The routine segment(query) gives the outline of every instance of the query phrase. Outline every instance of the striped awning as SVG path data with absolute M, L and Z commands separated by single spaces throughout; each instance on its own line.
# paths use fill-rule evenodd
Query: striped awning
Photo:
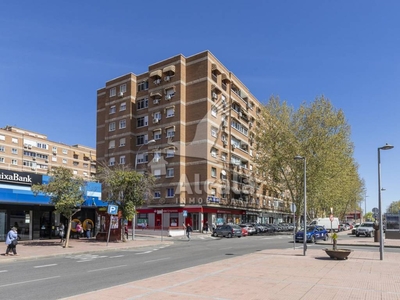
M 175 73 L 175 66 L 173 65 L 169 65 L 171 66 L 168 66 L 163 69 L 163 73 L 166 73 L 170 71 L 174 73 Z
M 157 71 L 152 71 L 149 76 L 149 77 L 153 77 L 157 76 L 161 78 L 162 76 L 162 70 L 155 70 Z
M 230 81 L 230 79 L 229 79 L 227 74 L 223 73 L 222 74 L 222 78 L 221 76 L 223 82 L 225 80 L 226 81 Z
M 153 97 L 157 96 L 162 97 L 162 92 L 160 91 L 154 91 L 150 93 L 150 97 Z

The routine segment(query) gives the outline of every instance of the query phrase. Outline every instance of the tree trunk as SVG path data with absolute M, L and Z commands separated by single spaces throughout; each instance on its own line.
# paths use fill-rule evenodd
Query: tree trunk
M 64 248 L 68 248 L 69 244 L 70 235 L 72 222 L 72 216 L 70 216 L 68 220 L 68 226 L 66 236 Z

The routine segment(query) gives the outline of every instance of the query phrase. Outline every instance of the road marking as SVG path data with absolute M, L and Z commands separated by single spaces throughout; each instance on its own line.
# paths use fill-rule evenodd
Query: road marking
M 109 258 L 115 258 L 124 257 L 124 255 L 118 255 L 114 256 L 110 256 Z
M 151 253 L 153 251 L 145 251 L 147 252 L 136 253 L 136 255 L 145 254 Z
M 94 272 L 108 270 L 116 268 L 126 267 L 128 265 L 121 265 L 119 266 L 115 266 L 113 267 L 98 269 L 86 271 L 89 272 Z
M 8 270 L 0 270 L 0 273 L 4 273 L 9 271 Z
M 148 263 L 155 262 L 163 260 L 171 259 L 168 257 L 167 258 L 163 258 L 154 260 L 146 261 L 143 263 Z
M 38 279 L 26 281 L 10 283 L 11 284 L 0 285 L 0 287 L 5 287 L 9 286 L 18 285 L 26 283 L 36 282 L 41 281 L 53 279 L 62 277 L 60 276 L 53 276 L 55 277 L 50 277 Z
M 50 264 L 46 265 L 34 266 L 34 268 L 41 268 L 55 266 L 58 264 Z

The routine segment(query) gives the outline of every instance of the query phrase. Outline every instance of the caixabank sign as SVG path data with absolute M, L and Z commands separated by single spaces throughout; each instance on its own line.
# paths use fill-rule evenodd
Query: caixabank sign
M 21 185 L 31 186 L 34 184 L 42 184 L 42 175 L 35 174 L 26 172 L 19 172 L 7 170 L 4 170 L 0 169 L 0 183 L 3 183 Z

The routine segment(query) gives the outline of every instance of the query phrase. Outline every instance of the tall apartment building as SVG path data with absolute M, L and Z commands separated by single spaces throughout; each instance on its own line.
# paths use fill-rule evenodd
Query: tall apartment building
M 223 65 L 208 51 L 188 57 L 178 55 L 149 66 L 147 72 L 139 75 L 130 73 L 106 82 L 105 86 L 97 91 L 97 138 L 96 149 L 98 160 L 113 166 L 119 164 L 128 165 L 140 172 L 151 172 L 157 179 L 154 194 L 146 200 L 146 205 L 138 210 L 138 223 L 146 223 L 152 227 L 165 226 L 169 227 L 180 226 L 183 221 L 191 224 L 195 230 L 199 230 L 206 222 L 210 225 L 226 222 L 279 222 L 291 220 L 287 204 L 281 195 L 267 189 L 255 167 L 253 144 L 261 104 L 238 78 Z
M 55 210 L 48 197 L 41 195 L 35 196 L 31 190 L 32 184 L 39 184 L 48 182 L 50 178 L 47 174 L 48 170 L 56 166 L 63 166 L 72 170 L 75 175 L 82 177 L 87 181 L 85 196 L 86 200 L 81 211 L 76 215 L 77 221 L 85 222 L 91 222 L 94 228 L 100 228 L 99 218 L 96 212 L 97 207 L 107 205 L 101 201 L 101 184 L 92 180 L 96 173 L 96 152 L 94 148 L 78 145 L 69 146 L 61 143 L 49 141 L 45 135 L 10 126 L 0 128 L 0 241 L 5 239 L 6 234 L 12 225 L 18 227 L 18 233 L 22 239 L 52 238 L 57 235 L 56 227 L 65 220 Z

